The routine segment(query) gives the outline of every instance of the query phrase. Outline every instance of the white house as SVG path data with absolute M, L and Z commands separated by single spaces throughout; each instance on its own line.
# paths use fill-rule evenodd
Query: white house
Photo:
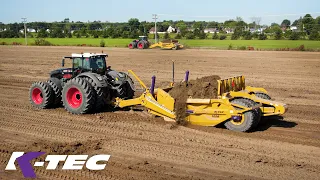
M 176 31 L 176 29 L 171 26 L 169 26 L 167 30 L 168 33 L 171 33 Z
M 292 31 L 296 31 L 294 32 L 298 31 L 298 27 L 296 26 L 291 26 L 290 29 Z
M 152 27 L 149 31 L 150 34 L 155 34 L 155 27 Z M 160 34 L 164 34 L 166 32 L 159 32 L 157 29 L 157 33 Z
M 27 32 L 35 33 L 36 31 L 36 30 L 31 28 L 27 28 Z M 24 33 L 24 29 L 21 29 L 20 32 L 23 33 Z
M 27 28 L 27 31 L 30 32 L 35 33 L 37 31 L 35 29 L 31 28 Z
M 213 33 L 217 32 L 218 34 L 218 32 L 217 28 L 205 28 L 204 31 L 204 33 Z

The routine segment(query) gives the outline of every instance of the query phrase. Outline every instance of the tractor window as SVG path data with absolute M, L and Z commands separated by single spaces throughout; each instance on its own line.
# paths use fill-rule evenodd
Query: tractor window
M 82 62 L 82 58 L 74 58 L 73 61 L 73 66 L 74 68 L 78 68 L 83 66 Z
M 96 56 L 98 57 L 93 57 L 91 60 L 90 68 L 91 66 L 91 68 L 96 70 L 99 69 L 106 69 L 106 67 L 105 58 L 100 56 Z
M 90 66 L 88 65 L 90 65 L 89 60 L 89 58 L 87 57 L 84 58 L 82 62 L 82 58 L 80 57 L 78 58 L 74 58 L 73 62 L 73 66 L 74 68 L 89 69 Z

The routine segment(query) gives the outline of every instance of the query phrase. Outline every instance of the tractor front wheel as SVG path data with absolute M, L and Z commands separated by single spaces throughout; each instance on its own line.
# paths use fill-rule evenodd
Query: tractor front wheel
M 48 83 L 44 82 L 36 82 L 31 85 L 29 93 L 29 100 L 33 107 L 40 109 L 44 109 L 48 108 L 53 104 L 53 100 L 54 96 L 52 89 Z
M 68 81 L 63 88 L 62 93 L 62 101 L 64 106 L 67 111 L 73 114 L 84 114 L 89 112 L 94 109 L 95 99 L 95 95 L 94 90 L 90 83 L 85 80 L 81 78 L 75 78 L 73 79 Z

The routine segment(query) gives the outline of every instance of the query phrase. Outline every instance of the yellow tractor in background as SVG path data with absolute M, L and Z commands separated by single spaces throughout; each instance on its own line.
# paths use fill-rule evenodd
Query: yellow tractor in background
M 179 40 L 167 39 L 165 40 L 164 40 L 160 42 L 150 45 L 149 48 L 159 48 L 163 49 L 174 50 L 183 49 L 183 45 L 182 45 L 177 41 Z
M 160 41 L 162 42 L 155 43 L 153 44 L 149 41 L 147 36 L 139 36 L 139 39 L 133 40 L 130 44 L 129 42 L 128 48 L 131 49 L 149 49 L 158 48 L 166 50 L 176 50 L 181 49 L 184 47 L 177 41 L 179 40 L 167 39 Z

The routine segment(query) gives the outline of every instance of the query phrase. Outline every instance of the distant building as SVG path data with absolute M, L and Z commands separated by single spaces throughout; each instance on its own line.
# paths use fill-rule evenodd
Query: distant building
M 187 28 L 187 31 L 192 32 L 195 30 L 192 28 Z
M 36 30 L 31 28 L 27 28 L 27 32 L 35 33 L 36 31 Z M 20 33 L 24 33 L 24 29 L 22 29 L 21 28 Z
M 290 30 L 294 32 L 298 32 L 299 30 L 297 26 L 292 26 L 291 25 Z
M 217 28 L 205 28 L 204 31 L 204 33 L 213 33 L 217 32 L 218 34 L 218 32 Z
M 155 27 L 152 27 L 149 31 L 150 34 L 155 34 Z
M 155 27 L 152 27 L 149 31 L 150 34 L 155 34 Z M 157 29 L 157 33 L 160 34 L 164 34 L 166 32 L 159 32 Z
M 171 26 L 169 26 L 167 30 L 168 33 L 171 33 L 176 32 L 176 29 Z
M 234 33 L 234 30 L 231 28 L 226 28 L 225 31 L 227 34 Z

